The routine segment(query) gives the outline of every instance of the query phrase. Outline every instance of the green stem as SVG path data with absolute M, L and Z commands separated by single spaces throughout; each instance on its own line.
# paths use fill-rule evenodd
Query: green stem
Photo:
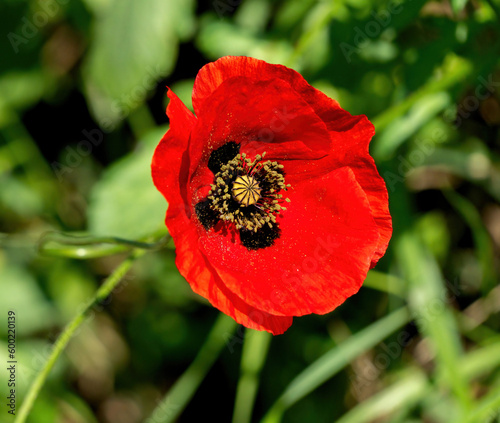
M 206 340 L 195 359 L 188 368 L 174 384 L 157 406 L 147 421 L 151 421 L 157 423 L 166 423 L 175 421 L 185 408 L 219 355 L 228 337 L 232 335 L 237 325 L 235 321 L 221 312 Z
M 243 348 L 241 364 L 241 375 L 238 382 L 233 419 L 233 423 L 250 423 L 254 404 L 259 384 L 259 376 L 265 361 L 272 336 L 267 332 L 260 332 L 247 329 Z
M 54 344 L 52 351 L 47 361 L 33 382 L 21 406 L 14 423 L 24 423 L 28 416 L 52 368 L 59 357 L 76 331 L 86 319 L 86 316 L 93 307 L 98 304 L 108 296 L 118 284 L 129 270 L 136 259 L 146 252 L 142 250 L 135 250 L 106 280 L 97 291 L 95 297 L 91 299 L 83 311 L 78 314 L 64 329 Z
M 156 250 L 164 247 L 170 238 L 168 234 L 159 240 L 151 243 L 140 241 L 130 240 L 117 237 L 89 236 L 84 236 L 68 234 L 56 231 L 51 231 L 43 235 L 38 242 L 38 252 L 41 254 L 81 259 L 85 259 L 105 256 L 115 254 L 133 248 L 151 250 Z M 147 239 L 157 239 L 166 231 L 163 229 Z

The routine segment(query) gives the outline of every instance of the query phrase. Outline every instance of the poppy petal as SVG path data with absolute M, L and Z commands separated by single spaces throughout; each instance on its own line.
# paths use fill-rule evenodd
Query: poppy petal
M 179 202 L 181 205 L 185 200 L 185 193 L 181 196 L 181 187 L 185 186 L 188 178 L 187 171 L 189 167 L 188 162 L 187 150 L 191 133 L 197 119 L 194 115 L 169 88 L 168 93 L 170 100 L 167 110 L 167 114 L 170 119 L 170 128 L 161 140 L 154 153 L 151 168 L 153 181 L 158 190 L 162 193 L 170 205 Z
M 333 151 L 330 157 L 337 162 L 339 166 L 349 166 L 353 171 L 358 182 L 366 194 L 372 210 L 372 214 L 379 229 L 380 236 L 376 252 L 372 260 L 371 269 L 385 253 L 392 234 L 392 220 L 388 206 L 388 192 L 384 181 L 379 174 L 374 161 L 369 152 L 369 143 L 375 132 L 374 125 L 363 115 L 354 117 L 345 111 L 341 124 L 337 121 L 335 125 L 329 121 L 325 122 L 329 128 L 332 139 Z M 336 130 L 330 129 L 336 125 Z
M 223 82 L 231 78 L 241 76 L 248 77 L 260 80 L 275 80 L 280 79 L 287 82 L 315 111 L 321 118 L 326 117 L 333 117 L 337 110 L 342 117 L 343 108 L 341 109 L 338 103 L 310 85 L 299 73 L 294 70 L 281 65 L 271 64 L 265 62 L 254 58 L 242 56 L 226 56 L 204 66 L 199 72 L 195 80 L 192 97 L 194 110 L 198 114 L 202 105 Z
M 364 115 L 353 116 L 346 112 L 349 117 L 344 116 L 343 121 L 338 125 L 338 130 L 329 130 L 332 141 L 332 147 L 330 153 L 322 159 L 305 163 L 292 161 L 287 164 L 287 181 L 293 184 L 296 178 L 301 179 L 305 177 L 317 177 L 332 169 L 347 166 L 351 168 L 355 175 L 356 179 L 366 194 L 372 210 L 372 214 L 379 229 L 380 237 L 375 255 L 372 260 L 371 269 L 385 253 L 392 234 L 392 220 L 388 206 L 388 192 L 384 181 L 379 174 L 374 161 L 369 152 L 369 143 L 375 132 L 373 125 Z M 332 124 L 326 122 L 327 126 L 331 128 Z

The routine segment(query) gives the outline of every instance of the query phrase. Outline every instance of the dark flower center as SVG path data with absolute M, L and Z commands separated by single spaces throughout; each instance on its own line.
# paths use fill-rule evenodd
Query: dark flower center
M 285 183 L 283 166 L 276 161 L 264 160 L 265 153 L 258 155 L 252 161 L 244 153 L 239 155 L 239 144 L 230 142 L 213 152 L 209 160 L 209 167 L 214 173 L 214 181 L 206 199 L 195 206 L 198 218 L 207 231 L 220 221 L 232 224 L 239 231 L 242 244 L 249 249 L 257 249 L 271 246 L 280 235 L 280 231 L 277 218 L 287 209 L 281 205 L 289 198 L 284 199 L 280 192 L 289 188 Z

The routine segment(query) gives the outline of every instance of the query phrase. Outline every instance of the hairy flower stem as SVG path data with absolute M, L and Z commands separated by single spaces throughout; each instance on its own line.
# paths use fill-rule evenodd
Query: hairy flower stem
M 86 307 L 79 313 L 74 318 L 64 329 L 56 341 L 53 347 L 50 355 L 47 361 L 38 374 L 30 387 L 15 419 L 14 423 L 24 423 L 28 416 L 49 374 L 55 363 L 77 330 L 86 319 L 89 312 L 97 305 L 109 296 L 130 269 L 135 260 L 144 254 L 146 250 L 134 250 L 130 255 L 105 281 L 97 291 L 94 297 L 90 299 Z

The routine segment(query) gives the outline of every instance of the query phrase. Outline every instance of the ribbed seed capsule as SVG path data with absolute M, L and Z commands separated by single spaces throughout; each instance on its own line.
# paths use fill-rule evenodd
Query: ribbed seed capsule
M 232 190 L 233 197 L 237 202 L 246 207 L 257 203 L 261 196 L 261 189 L 256 179 L 252 176 L 247 175 L 239 176 L 234 180 Z

